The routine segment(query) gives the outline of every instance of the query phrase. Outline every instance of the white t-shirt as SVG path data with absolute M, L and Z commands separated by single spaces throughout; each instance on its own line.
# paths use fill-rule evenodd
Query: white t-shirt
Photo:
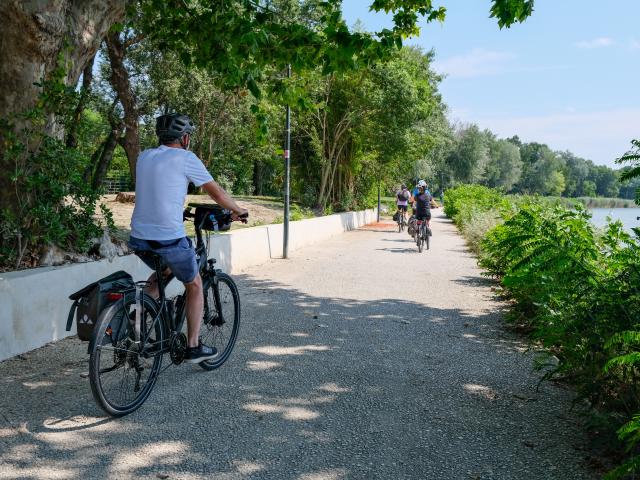
M 200 159 L 192 152 L 179 148 L 168 147 L 163 145 L 156 148 L 148 149 L 142 152 L 137 160 L 136 173 L 136 187 L 135 206 L 131 222 L 131 236 L 147 240 L 169 240 L 181 238 L 186 235 L 183 220 L 183 210 L 189 182 L 193 182 L 198 187 L 213 180 Z

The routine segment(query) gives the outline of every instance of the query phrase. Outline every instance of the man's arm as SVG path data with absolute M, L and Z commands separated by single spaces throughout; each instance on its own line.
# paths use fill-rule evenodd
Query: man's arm
M 233 220 L 238 220 L 241 215 L 248 213 L 246 209 L 241 208 L 218 183 L 213 180 L 206 183 L 201 186 L 213 200 L 222 207 L 232 211 Z

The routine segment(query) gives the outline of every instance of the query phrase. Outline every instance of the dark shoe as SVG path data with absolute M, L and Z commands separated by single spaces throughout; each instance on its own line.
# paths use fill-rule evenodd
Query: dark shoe
M 184 361 L 188 363 L 198 363 L 215 358 L 218 354 L 216 348 L 207 346 L 200 343 L 198 347 L 188 347 L 185 354 Z

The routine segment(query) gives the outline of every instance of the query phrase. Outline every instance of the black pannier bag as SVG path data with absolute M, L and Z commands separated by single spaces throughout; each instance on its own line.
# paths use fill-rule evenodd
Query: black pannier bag
M 88 285 L 68 297 L 74 301 L 69 313 L 66 330 L 70 332 L 75 312 L 77 330 L 77 334 L 80 340 L 87 341 L 91 340 L 92 333 L 102 311 L 110 304 L 122 297 L 119 293 L 128 290 L 135 289 L 135 285 L 130 274 L 123 271 L 118 271 L 98 281 Z
M 189 205 L 196 208 L 194 224 L 204 230 L 209 231 L 226 231 L 230 229 L 231 225 L 231 212 L 216 204 L 204 204 L 190 203 Z

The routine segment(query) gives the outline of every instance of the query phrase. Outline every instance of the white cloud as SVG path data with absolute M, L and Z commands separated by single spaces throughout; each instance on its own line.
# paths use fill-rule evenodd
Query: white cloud
M 600 37 L 590 40 L 576 42 L 575 44 L 578 48 L 589 49 L 608 47 L 615 45 L 616 41 L 609 37 Z
M 604 164 L 618 169 L 613 160 L 630 149 L 630 141 L 639 135 L 637 126 L 640 125 L 640 107 L 636 108 L 615 109 L 588 113 L 572 112 L 535 116 L 470 118 L 466 120 L 475 122 L 482 128 L 488 128 L 502 138 L 518 135 L 523 141 L 545 143 L 555 150 L 568 150 L 581 157 L 592 160 L 597 164 Z
M 639 50 L 640 48 L 640 41 L 634 38 L 629 41 L 629 48 L 632 50 Z
M 446 74 L 451 78 L 470 78 L 504 73 L 509 62 L 515 58 L 515 54 L 509 52 L 499 51 L 492 51 L 479 48 L 475 48 L 470 52 L 466 54 L 454 56 L 434 62 L 434 69 L 439 72 Z

